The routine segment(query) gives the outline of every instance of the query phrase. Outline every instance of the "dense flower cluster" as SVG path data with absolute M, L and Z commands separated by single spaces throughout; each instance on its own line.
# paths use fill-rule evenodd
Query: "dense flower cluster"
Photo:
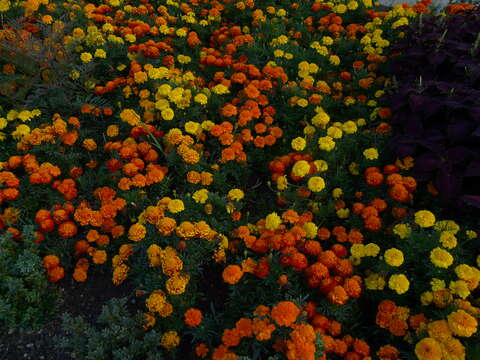
M 428 0 L 412 5 L 398 5 L 385 12 L 375 11 L 371 0 L 256 2 L 252 0 L 166 2 L 109 0 L 93 2 L 0 1 L 0 46 L 32 54 L 31 59 L 44 59 L 31 67 L 0 52 L 2 72 L 0 119 L 0 233 L 19 243 L 25 242 L 25 227 L 32 228 L 47 280 L 54 283 L 70 277 L 80 284 L 108 272 L 114 285 L 134 290 L 141 312 L 140 330 L 172 357 L 232 360 L 244 355 L 265 359 L 276 354 L 290 360 L 341 359 L 351 360 L 468 359 L 476 348 L 479 311 L 475 301 L 480 282 L 480 260 L 475 229 L 443 217 L 423 196 L 426 192 L 410 173 L 418 160 L 409 156 L 394 158 L 390 150 L 393 111 L 383 96 L 395 85 L 388 70 L 393 44 L 405 36 L 406 27 L 431 13 Z M 449 6 L 450 14 L 470 10 L 470 6 Z M 28 87 L 26 78 L 40 79 L 45 85 Z M 18 26 L 6 24 L 19 14 L 26 16 Z M 59 97 L 40 96 L 51 87 Z M 477 163 L 472 165 L 472 176 L 479 172 Z M 430 194 L 439 191 L 430 184 Z

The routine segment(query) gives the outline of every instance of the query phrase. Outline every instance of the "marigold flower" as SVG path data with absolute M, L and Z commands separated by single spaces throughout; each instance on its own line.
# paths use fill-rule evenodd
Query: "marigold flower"
M 270 230 L 274 230 L 278 228 L 282 222 L 282 220 L 279 215 L 275 212 L 268 215 L 265 220 L 265 227 Z
M 308 187 L 311 191 L 315 192 L 319 192 L 323 190 L 325 187 L 325 182 L 322 177 L 316 176 L 312 177 L 308 180 Z
M 401 274 L 395 274 L 390 277 L 388 284 L 389 288 L 395 291 L 399 294 L 402 294 L 408 291 L 409 287 L 409 281 L 405 275 Z
M 453 262 L 453 256 L 447 251 L 441 248 L 438 247 L 433 249 L 430 253 L 430 259 L 433 264 L 438 267 L 443 268 L 448 268 Z
M 477 332 L 477 327 L 478 323 L 476 319 L 465 311 L 461 309 L 448 315 L 447 319 L 449 327 L 454 335 L 464 337 L 470 337 Z
M 206 358 L 208 354 L 209 350 L 206 344 L 202 343 L 195 348 L 195 353 L 198 357 L 202 358 Z
M 202 312 L 199 310 L 195 308 L 189 308 L 184 314 L 184 323 L 191 327 L 195 327 L 199 325 L 202 321 Z
M 401 266 L 404 261 L 404 257 L 402 251 L 395 248 L 392 248 L 385 251 L 384 256 L 386 263 L 391 266 L 396 267 Z
M 433 338 L 428 337 L 421 340 L 416 344 L 415 349 L 415 354 L 419 360 L 442 360 L 442 350 L 440 344 Z
M 146 227 L 143 225 L 139 223 L 134 223 L 130 228 L 128 234 L 128 238 L 132 241 L 138 242 L 139 241 L 145 238 L 147 231 Z
M 225 282 L 231 285 L 233 285 L 239 282 L 243 275 L 243 272 L 240 266 L 236 265 L 228 265 L 224 270 L 222 274 L 222 277 Z
M 162 346 L 169 351 L 178 346 L 180 342 L 180 338 L 177 333 L 176 331 L 168 331 L 163 334 L 160 343 L 161 347 Z
M 434 226 L 436 220 L 434 214 L 429 211 L 425 210 L 420 210 L 415 213 L 415 223 L 421 227 L 426 228 Z
M 271 311 L 271 317 L 278 325 L 283 326 L 289 326 L 295 322 L 297 318 L 301 311 L 293 302 L 287 301 L 283 301 L 274 306 Z

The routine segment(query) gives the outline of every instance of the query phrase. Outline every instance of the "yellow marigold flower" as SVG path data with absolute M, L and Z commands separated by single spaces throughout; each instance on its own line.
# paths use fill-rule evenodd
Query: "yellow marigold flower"
M 411 232 L 411 228 L 406 224 L 398 224 L 393 227 L 393 233 L 398 236 L 402 239 L 408 238 L 410 236 Z
M 340 63 L 340 58 L 336 55 L 332 55 L 329 57 L 329 61 L 331 65 L 338 66 Z
M 443 268 L 448 268 L 453 262 L 453 256 L 447 251 L 438 247 L 433 249 L 430 253 L 430 259 L 433 264 L 438 267 Z
M 386 283 L 384 279 L 381 275 L 374 273 L 369 275 L 369 276 L 365 278 L 365 284 L 368 290 L 383 290 L 385 287 Z
M 409 287 L 409 281 L 407 277 L 405 275 L 401 274 L 395 274 L 390 277 L 388 284 L 389 288 L 393 290 L 399 294 L 402 294 L 408 291 Z
M 292 150 L 293 149 L 296 151 L 300 151 L 304 150 L 306 146 L 306 142 L 304 138 L 300 137 L 297 137 L 291 141 Z
M 365 245 L 360 243 L 356 243 L 351 246 L 350 251 L 351 255 L 358 258 L 361 258 L 365 256 Z
M 450 231 L 443 231 L 440 235 L 440 236 L 439 240 L 443 247 L 450 249 L 455 248 L 457 245 L 457 239 L 454 234 Z
M 80 56 L 81 61 L 84 63 L 88 63 L 92 60 L 93 56 L 89 53 L 87 52 L 83 52 Z
M 450 329 L 454 335 L 464 337 L 469 337 L 476 333 L 478 324 L 476 319 L 465 311 L 463 310 L 458 310 L 448 315 L 447 319 Z
M 174 117 L 174 111 L 170 108 L 166 108 L 161 111 L 161 115 L 164 120 L 172 120 Z
M 136 36 L 133 34 L 128 34 L 124 36 L 125 40 L 130 43 L 134 43 L 136 40 Z
M 342 125 L 342 129 L 345 133 L 349 134 L 352 134 L 356 132 L 358 128 L 357 127 L 356 123 L 353 121 L 350 120 L 346 122 Z
M 374 243 L 370 243 L 366 245 L 365 246 L 365 255 L 371 257 L 376 257 L 380 251 L 380 247 L 376 244 Z
M 341 188 L 336 188 L 332 190 L 332 197 L 335 199 L 339 199 L 343 194 L 343 192 Z
M 201 123 L 202 130 L 210 131 L 215 125 L 215 123 L 210 120 L 206 120 Z
M 477 238 L 477 233 L 475 231 L 471 230 L 467 230 L 466 232 L 467 238 L 471 240 Z
M 305 127 L 303 131 L 305 135 L 310 135 L 314 133 L 315 133 L 316 130 L 315 127 L 311 126 L 312 125 L 309 125 L 305 126 Z
M 312 239 L 316 237 L 317 235 L 318 230 L 318 226 L 315 223 L 311 222 L 306 222 L 303 226 L 303 231 L 304 229 L 306 233 L 306 237 Z
M 343 134 L 343 131 L 339 128 L 335 126 L 332 126 L 327 129 L 327 135 L 335 139 L 339 139 L 342 138 Z
M 176 331 L 169 331 L 165 333 L 162 336 L 160 344 L 162 346 L 169 351 L 178 346 L 180 342 L 180 338 L 177 333 Z
M 167 209 L 172 213 L 178 213 L 184 210 L 185 209 L 183 201 L 179 199 L 175 199 L 168 202 Z
M 94 57 L 101 58 L 106 58 L 107 56 L 106 52 L 104 51 L 106 50 L 100 49 L 96 49 L 95 54 L 94 52 Z
M 345 13 L 348 9 L 346 5 L 344 4 L 338 4 L 334 9 L 335 12 L 341 14 Z
M 230 190 L 227 195 L 228 199 L 238 201 L 244 198 L 244 192 L 241 190 L 236 188 Z
M 5 12 L 9 10 L 10 9 L 10 5 L 11 5 L 9 0 L 1 0 L 0 3 L 0 12 Z
M 318 112 L 311 120 L 313 125 L 317 126 L 318 127 L 323 127 L 330 121 L 330 117 L 327 113 L 322 110 L 323 111 Z
M 442 220 L 436 222 L 434 228 L 437 231 L 446 231 L 450 232 L 455 235 L 460 230 L 460 226 L 455 222 L 451 220 Z
M 336 144 L 334 140 L 330 136 L 326 136 L 324 137 L 320 137 L 318 141 L 319 147 L 321 150 L 330 151 L 334 149 Z
M 128 234 L 128 238 L 132 241 L 138 242 L 139 241 L 145 238 L 147 231 L 146 227 L 143 225 L 139 223 L 134 223 L 130 228 Z
M 310 166 L 308 162 L 304 160 L 300 160 L 295 163 L 292 169 L 292 172 L 295 176 L 302 177 L 306 176 L 309 172 L 310 170 Z
M 185 125 L 185 131 L 190 134 L 195 135 L 199 133 L 202 129 L 200 124 L 196 122 L 190 121 L 188 121 Z
M 33 118 L 33 114 L 30 111 L 26 110 L 22 110 L 18 115 L 18 120 L 19 118 L 22 122 L 29 121 Z
M 419 360 L 442 360 L 442 350 L 439 342 L 432 338 L 426 337 L 418 342 L 415 347 L 415 354 Z
M 356 1 L 352 1 L 348 2 L 347 6 L 349 10 L 356 10 L 358 7 L 358 2 Z
M 321 40 L 323 44 L 324 45 L 328 45 L 326 46 L 332 45 L 334 41 L 333 40 L 330 36 L 323 36 Z
M 379 153 L 378 155 L 378 150 L 375 148 L 369 148 L 365 150 L 364 150 L 363 154 L 365 158 L 369 160 L 373 160 L 378 159 Z
M 359 175 L 360 173 L 359 168 L 359 164 L 355 162 L 351 162 L 348 167 L 349 171 L 352 175 Z
M 386 263 L 391 266 L 396 267 L 397 267 L 403 264 L 404 260 L 404 256 L 401 250 L 394 248 L 392 248 L 385 251 L 384 256 Z
M 280 191 L 282 191 L 286 189 L 288 185 L 287 177 L 284 175 L 280 176 L 279 176 L 277 180 L 277 189 Z
M 24 124 L 21 124 L 16 127 L 15 131 L 11 133 L 12 137 L 17 140 L 29 134 L 31 130 L 30 127 Z
M 282 222 L 282 220 L 280 216 L 275 212 L 273 212 L 266 217 L 266 221 L 265 225 L 266 229 L 273 230 L 277 229 L 280 225 Z
M 7 127 L 8 123 L 7 119 L 2 117 L 0 117 L 0 130 L 1 130 Z
M 480 270 L 479 270 L 474 267 L 470 266 L 466 264 L 460 264 L 455 268 L 455 272 L 460 279 L 465 280 L 473 280 L 477 282 L 480 280 Z
M 450 281 L 449 285 L 449 289 L 455 294 L 460 297 L 460 298 L 465 299 L 470 295 L 470 291 L 467 283 L 463 280 L 460 280 L 456 281 Z
M 427 210 L 420 210 L 415 213 L 415 223 L 421 227 L 426 228 L 434 226 L 436 220 L 434 214 Z
M 199 190 L 194 192 L 192 196 L 193 199 L 198 203 L 204 204 L 207 201 L 208 197 L 208 190 L 206 189 L 201 189 Z
M 343 208 L 336 211 L 337 217 L 341 219 L 345 219 L 349 217 L 350 211 L 348 208 Z
M 222 95 L 223 94 L 228 94 L 230 92 L 228 88 L 224 85 L 220 84 L 218 84 L 210 89 L 210 90 L 216 94 Z
M 207 95 L 200 93 L 196 95 L 195 94 L 194 101 L 201 104 L 202 105 L 206 105 L 208 101 Z
M 445 281 L 437 278 L 433 278 L 430 282 L 431 288 L 432 286 L 432 291 L 444 290 L 446 287 Z
M 316 176 L 312 177 L 308 180 L 308 187 L 311 191 L 315 192 L 319 192 L 323 190 L 325 187 L 325 182 L 322 177 Z
M 420 299 L 422 305 L 424 306 L 428 306 L 433 300 L 433 296 L 432 292 L 428 291 L 421 294 Z

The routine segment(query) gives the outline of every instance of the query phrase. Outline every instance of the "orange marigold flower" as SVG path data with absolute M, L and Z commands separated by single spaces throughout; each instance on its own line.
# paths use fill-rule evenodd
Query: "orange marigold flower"
M 202 321 L 202 313 L 199 309 L 193 308 L 189 308 L 184 314 L 184 323 L 191 327 L 195 327 L 199 325 Z
M 228 265 L 224 270 L 222 274 L 222 277 L 225 282 L 229 284 L 233 285 L 239 282 L 243 275 L 243 272 L 240 266 L 236 265 Z
M 297 318 L 301 311 L 293 302 L 287 301 L 282 301 L 272 308 L 271 315 L 272 319 L 280 326 L 289 326 L 295 322 Z
M 391 345 L 385 345 L 380 348 L 377 352 L 377 356 L 378 356 L 380 360 L 399 360 L 400 353 L 398 349 Z
M 233 329 L 225 329 L 223 333 L 222 340 L 223 344 L 227 346 L 228 347 L 232 347 L 236 346 L 240 343 L 241 337 L 237 329 L 235 328 Z
M 77 226 L 74 222 L 70 221 L 68 221 L 60 224 L 57 229 L 60 236 L 64 238 L 70 238 L 76 235 L 77 231 Z
M 252 336 L 253 332 L 252 323 L 251 319 L 245 318 L 241 318 L 241 319 L 237 321 L 235 327 L 241 337 L 248 337 Z
M 202 343 L 195 348 L 195 353 L 198 357 L 202 358 L 206 358 L 208 354 L 209 350 L 206 344 Z
M 48 269 L 52 269 L 60 265 L 60 259 L 55 255 L 46 255 L 43 259 L 43 264 L 44 268 Z
M 128 238 L 132 241 L 138 242 L 139 241 L 143 239 L 146 235 L 147 231 L 145 226 L 139 223 L 136 223 L 131 226 L 128 233 Z
M 96 250 L 93 255 L 93 263 L 98 264 L 102 264 L 106 262 L 107 258 L 107 254 L 105 250 Z
M 64 277 L 64 268 L 60 266 L 58 266 L 48 270 L 48 280 L 51 282 L 56 282 L 60 280 Z

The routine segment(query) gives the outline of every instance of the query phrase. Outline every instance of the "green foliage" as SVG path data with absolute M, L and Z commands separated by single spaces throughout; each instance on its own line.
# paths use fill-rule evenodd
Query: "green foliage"
M 160 355 L 160 334 L 153 330 L 147 332 L 142 328 L 144 315 L 140 312 L 133 314 L 127 310 L 127 298 L 111 299 L 104 307 L 97 321 L 98 328 L 86 322 L 81 316 L 73 317 L 67 313 L 63 315 L 63 328 L 66 334 L 58 339 L 58 347 L 68 352 L 77 359 L 92 360 L 161 360 L 165 358 Z
M 13 240 L 8 232 L 0 236 L 0 323 L 9 327 L 32 328 L 42 325 L 54 312 L 58 297 L 58 292 L 49 285 L 43 268 L 41 259 L 38 254 L 38 245 L 34 243 L 34 237 L 32 227 L 24 227 L 22 242 L 17 242 Z

